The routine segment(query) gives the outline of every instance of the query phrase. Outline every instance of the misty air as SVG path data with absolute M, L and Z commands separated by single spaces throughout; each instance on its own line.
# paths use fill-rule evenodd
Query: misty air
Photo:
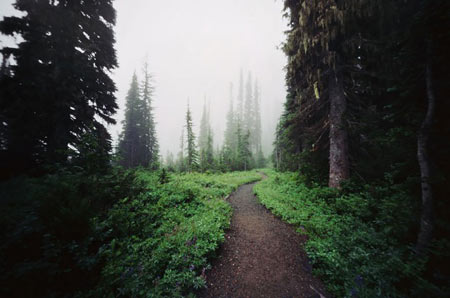
M 0 249 L 0 297 L 434 297 L 450 297 L 450 205 L 449 201 L 450 147 L 449 94 L 450 1 L 442 0 L 371 1 L 365 0 L 195 0 L 191 1 L 105 0 L 2 0 L 0 4 Z

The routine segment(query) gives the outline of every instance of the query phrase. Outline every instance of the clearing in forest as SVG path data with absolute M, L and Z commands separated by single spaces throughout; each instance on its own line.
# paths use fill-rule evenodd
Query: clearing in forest
M 324 285 L 316 278 L 312 276 L 311 267 L 305 253 L 301 248 L 307 237 L 297 234 L 293 227 L 283 222 L 277 218 L 259 203 L 252 190 L 255 183 L 242 186 L 230 196 L 229 201 L 233 208 L 233 215 L 230 228 L 226 235 L 226 239 L 221 249 L 219 258 L 212 263 L 212 268 L 207 274 L 206 282 L 208 287 L 199 293 L 199 297 L 325 297 Z

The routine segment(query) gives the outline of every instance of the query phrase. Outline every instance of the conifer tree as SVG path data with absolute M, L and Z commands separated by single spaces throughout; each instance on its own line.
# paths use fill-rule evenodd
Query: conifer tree
M 159 153 L 159 146 L 157 137 L 156 132 L 156 128 L 153 111 L 152 102 L 153 86 L 151 86 L 151 76 L 148 69 L 148 63 L 146 60 L 144 63 L 143 72 L 144 78 L 142 84 L 142 97 L 141 101 L 143 118 L 141 127 L 142 131 L 141 136 L 142 136 L 145 150 L 144 159 L 144 164 L 150 166 L 150 168 L 154 169 L 158 167 Z
M 143 152 L 141 144 L 143 139 L 140 135 L 141 131 L 140 122 L 142 116 L 142 112 L 140 102 L 138 79 L 136 73 L 134 73 L 126 99 L 125 116 L 123 123 L 123 129 L 119 143 L 119 151 L 121 158 L 121 165 L 127 168 L 135 167 L 140 165 L 145 166 L 145 160 L 142 155 Z
M 230 82 L 230 91 L 229 97 L 230 103 L 226 118 L 226 128 L 224 134 L 224 142 L 223 147 L 221 152 L 222 158 L 226 166 L 227 170 L 232 170 L 234 167 L 237 149 L 237 124 L 238 118 L 235 112 L 233 102 L 233 94 L 232 90 L 233 86 Z
M 250 147 L 250 134 L 248 130 L 245 134 L 242 132 L 240 124 L 238 122 L 237 133 L 237 139 L 238 145 L 237 152 L 237 156 L 236 160 L 237 170 L 250 170 L 253 166 L 253 160 L 252 153 Z
M 208 144 L 211 131 L 209 116 L 209 106 L 207 107 L 206 99 L 205 99 L 202 116 L 201 120 L 199 136 L 198 141 L 200 156 L 200 167 L 202 171 L 206 171 L 208 169 L 212 166 L 211 162 L 208 156 L 210 154 L 212 154 L 212 146 L 210 149 Z
M 207 142 L 205 150 L 204 159 L 204 164 L 203 168 L 206 170 L 214 170 L 215 168 L 214 152 L 213 143 L 213 135 L 211 127 L 208 131 L 207 138 Z
M 195 135 L 193 131 L 193 126 L 192 117 L 190 109 L 188 104 L 186 115 L 186 123 L 187 141 L 186 154 L 187 152 L 186 161 L 187 171 L 191 172 L 197 170 L 198 168 L 198 154 L 196 146 L 196 140 Z
M 198 145 L 200 150 L 201 150 L 206 147 L 208 130 L 210 129 L 209 116 L 209 106 L 207 105 L 206 98 L 205 98 L 201 120 L 200 124 L 200 128 L 198 140 Z
M 245 98 L 244 113 L 242 125 L 242 129 L 250 134 L 250 143 L 253 139 L 254 116 L 253 106 L 254 102 L 253 101 L 252 80 L 252 77 L 250 72 L 249 71 L 246 83 L 245 92 Z M 251 143 L 250 146 L 252 148 L 254 144 Z
M 186 159 L 184 155 L 185 147 L 185 142 L 184 127 L 181 132 L 180 141 L 180 150 L 178 154 L 177 163 L 177 170 L 180 172 L 184 172 L 186 169 Z
M 253 110 L 254 114 L 253 121 L 254 119 L 253 134 L 253 138 L 252 143 L 254 144 L 254 148 L 256 148 L 256 152 L 261 151 L 262 143 L 262 133 L 261 122 L 260 101 L 260 92 L 258 82 L 256 78 L 255 79 L 253 93 L 254 91 L 254 106 Z
M 353 9 L 345 8 L 346 4 L 336 5 L 335 0 L 323 0 L 317 1 L 310 5 L 305 1 L 295 1 L 285 0 L 285 6 L 289 11 L 291 29 L 287 33 L 287 41 L 284 46 L 284 51 L 291 61 L 287 67 L 286 79 L 288 88 L 288 93 L 286 105 L 286 116 L 291 120 L 283 122 L 287 126 L 284 131 L 288 134 L 293 134 L 289 137 L 293 142 L 291 150 L 295 152 L 320 152 L 328 150 L 329 168 L 329 187 L 339 187 L 341 182 L 349 177 L 348 133 L 346 128 L 344 116 L 346 111 L 347 101 L 344 89 L 344 78 L 343 67 L 344 45 L 349 48 L 357 46 L 350 30 L 344 30 L 345 12 L 353 13 Z M 324 136 L 328 132 L 328 140 Z M 291 159 L 286 154 L 284 158 Z
M 237 122 L 242 122 L 243 120 L 244 114 L 243 116 L 244 110 L 244 84 L 243 71 L 241 68 L 240 72 L 238 92 L 237 99 L 237 110 L 236 112 Z
M 97 144 L 104 147 L 101 151 L 108 153 L 111 147 L 110 137 L 102 123 L 114 123 L 112 116 L 117 108 L 114 93 L 116 88 L 108 73 L 117 66 L 116 55 L 113 47 L 114 41 L 113 27 L 116 19 L 115 11 L 111 0 L 99 1 L 36 1 L 16 0 L 14 7 L 25 14 L 19 17 L 6 17 L 0 23 L 0 32 L 7 35 L 20 34 L 23 39 L 16 48 L 6 46 L 1 50 L 3 57 L 15 59 L 16 63 L 9 66 L 8 76 L 2 79 L 1 97 L 2 116 L 7 124 L 6 145 L 2 160 L 3 167 L 14 171 L 21 171 L 40 163 L 67 163 L 69 154 L 69 145 L 76 152 L 86 133 L 97 139 Z
M 202 171 L 206 171 L 206 170 L 214 168 L 214 157 L 213 140 L 212 129 L 210 123 L 209 110 L 209 106 L 207 107 L 205 101 L 201 123 L 199 138 L 200 162 L 200 167 Z

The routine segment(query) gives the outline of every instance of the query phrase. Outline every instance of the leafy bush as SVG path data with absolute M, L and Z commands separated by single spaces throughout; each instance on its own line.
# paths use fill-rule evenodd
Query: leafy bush
M 350 183 L 340 191 L 324 187 L 314 186 L 309 188 L 302 182 L 302 178 L 292 173 L 278 173 L 269 171 L 269 178 L 256 185 L 254 189 L 261 202 L 274 213 L 286 221 L 298 227 L 298 232 L 307 234 L 306 251 L 314 266 L 314 272 L 323 279 L 331 293 L 339 297 L 403 297 L 446 296 L 437 287 L 429 283 L 423 278 L 424 262 L 418 259 L 411 249 L 416 233 L 417 204 L 419 200 L 411 196 L 403 185 L 394 185 L 390 183 L 376 186 L 367 185 L 356 187 Z
M 242 184 L 260 179 L 260 175 L 255 172 L 240 172 L 217 175 L 199 174 L 194 173 L 174 175 L 141 171 L 132 172 L 115 169 L 103 175 L 92 175 L 78 168 L 72 168 L 39 178 L 18 178 L 0 184 L 1 211 L 0 218 L 2 229 L 0 236 L 0 254 L 7 257 L 1 260 L 0 274 L 0 297 L 138 297 L 179 296 L 204 285 L 203 274 L 208 265 L 208 261 L 224 238 L 224 230 L 229 224 L 232 209 L 222 198 Z
M 0 233 L 0 254 L 5 257 L 0 266 L 0 297 L 44 297 L 69 295 L 81 290 L 90 288 L 96 283 L 102 263 L 97 253 L 102 235 L 98 233 L 92 219 L 119 199 L 140 192 L 139 186 L 134 180 L 134 174 L 116 169 L 102 176 L 90 175 L 73 168 L 71 170 L 63 169 L 53 174 L 38 178 L 17 178 L 0 184 L 1 212 L 0 217 L 2 229 Z
M 108 213 L 107 218 L 98 224 L 102 232 L 107 238 L 101 249 L 101 255 L 107 260 L 102 272 L 102 279 L 98 287 L 89 293 L 91 296 L 136 297 L 183 296 L 193 289 L 203 287 L 205 283 L 203 276 L 208 266 L 208 258 L 213 256 L 220 243 L 224 241 L 224 231 L 229 225 L 231 214 L 231 208 L 222 198 L 242 184 L 261 179 L 256 172 L 231 173 L 216 175 L 194 173 L 173 175 L 161 185 L 160 175 L 142 171 L 137 173 L 138 179 L 146 184 L 146 189 L 136 198 L 125 198 L 114 206 Z

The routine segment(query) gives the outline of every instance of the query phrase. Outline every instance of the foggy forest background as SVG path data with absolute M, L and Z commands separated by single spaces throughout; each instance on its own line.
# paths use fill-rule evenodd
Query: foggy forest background
M 312 274 L 323 282 L 330 297 L 450 297 L 449 150 L 450 122 L 449 89 L 450 3 L 445 0 L 385 0 L 182 1 L 32 0 L 1 1 L 0 30 L 0 227 L 0 297 L 191 297 L 205 291 L 212 262 L 219 256 L 234 212 L 227 198 L 242 185 L 255 182 L 252 191 L 265 208 L 290 225 L 307 240 L 297 251 L 306 256 L 303 274 Z

